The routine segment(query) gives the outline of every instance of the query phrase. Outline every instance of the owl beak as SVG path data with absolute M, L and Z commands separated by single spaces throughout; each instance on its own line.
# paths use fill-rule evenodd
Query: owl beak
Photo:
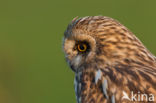
M 72 59 L 69 64 L 70 64 L 70 68 L 75 72 L 77 72 L 80 67 L 80 66 L 82 62 L 82 56 L 80 55 L 78 55 Z

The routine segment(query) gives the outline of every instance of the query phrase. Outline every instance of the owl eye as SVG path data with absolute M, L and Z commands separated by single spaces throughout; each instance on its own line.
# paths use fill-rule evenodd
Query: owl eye
M 77 47 L 78 51 L 81 52 L 85 52 L 87 49 L 87 44 L 81 43 L 83 44 L 78 44 Z

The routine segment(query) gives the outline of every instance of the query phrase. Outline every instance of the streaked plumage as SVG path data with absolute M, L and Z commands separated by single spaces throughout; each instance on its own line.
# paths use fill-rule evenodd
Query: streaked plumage
M 135 35 L 131 32 L 124 26 L 117 21 L 111 18 L 102 16 L 90 16 L 77 19 L 79 18 L 74 18 L 72 22 L 68 25 L 67 29 L 64 34 L 63 46 L 67 61 L 72 70 L 75 72 L 75 82 L 74 80 L 77 103 L 132 103 L 132 98 L 134 102 L 141 100 L 145 103 L 150 103 L 148 102 L 154 98 L 150 95 L 153 94 L 156 100 L 156 60 L 155 56 L 150 53 L 141 42 L 137 39 Z M 141 98 L 142 94 L 148 94 L 148 101 L 147 98 Z M 132 93 L 137 94 L 137 99 L 132 97 Z M 83 53 L 82 50 L 86 50 Z

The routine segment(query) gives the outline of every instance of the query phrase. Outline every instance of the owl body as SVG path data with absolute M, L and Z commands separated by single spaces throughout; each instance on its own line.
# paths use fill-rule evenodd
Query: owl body
M 77 101 L 77 103 L 123 103 L 142 102 L 147 103 L 151 102 L 155 103 L 154 99 L 156 99 L 156 59 L 145 47 L 135 35 L 131 32 L 124 26 L 117 21 L 111 18 L 102 16 L 90 16 L 92 17 L 75 18 L 68 26 L 66 31 L 65 31 L 63 44 L 64 50 L 66 56 L 66 60 L 71 68 L 75 73 L 75 78 L 74 82 Z

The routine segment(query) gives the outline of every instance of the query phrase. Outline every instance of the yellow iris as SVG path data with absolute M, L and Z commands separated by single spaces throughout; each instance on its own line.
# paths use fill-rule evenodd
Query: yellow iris
M 77 45 L 78 51 L 83 52 L 85 52 L 87 49 L 87 45 L 85 44 L 79 44 Z

